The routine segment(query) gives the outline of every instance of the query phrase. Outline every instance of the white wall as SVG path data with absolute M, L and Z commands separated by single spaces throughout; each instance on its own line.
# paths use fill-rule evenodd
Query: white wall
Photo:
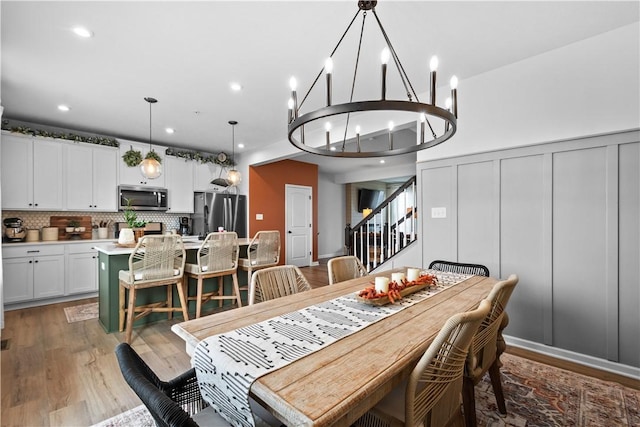
M 319 209 L 318 218 L 318 228 L 319 232 L 318 241 L 318 258 L 327 258 L 344 254 L 344 229 L 345 207 L 346 203 L 345 198 L 345 186 L 340 184 L 335 184 L 330 176 L 323 174 L 319 174 L 318 179 L 318 205 Z
M 630 25 L 461 81 L 458 90 L 459 114 L 458 131 L 451 140 L 439 146 L 418 152 L 418 162 L 423 161 L 595 134 L 640 127 L 640 22 Z

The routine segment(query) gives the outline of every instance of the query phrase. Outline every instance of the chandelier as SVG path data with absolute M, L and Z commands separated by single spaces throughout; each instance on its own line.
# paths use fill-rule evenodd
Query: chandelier
M 378 157 L 405 154 L 433 147 L 446 141 L 455 134 L 457 126 L 457 79 L 454 75 L 450 80 L 451 98 L 447 99 L 445 108 L 436 106 L 436 71 L 439 59 L 431 57 L 429 82 L 430 88 L 430 98 L 428 103 L 420 102 L 417 95 L 375 10 L 377 1 L 358 1 L 358 10 L 300 103 L 298 102 L 296 77 L 290 78 L 291 96 L 288 102 L 288 137 L 290 142 L 299 149 L 310 153 L 336 157 L 357 158 Z M 368 10 L 372 13 L 383 37 L 386 46 L 381 54 L 379 98 L 353 101 L 366 18 Z M 347 102 L 334 104 L 332 90 L 334 69 L 333 58 L 356 19 L 362 12 L 362 20 L 350 93 Z M 390 58 L 396 68 L 407 96 L 407 100 L 387 98 L 387 68 Z M 421 123 L 415 140 L 394 141 L 393 132 L 396 127 L 390 118 L 401 117 L 405 123 Z M 326 83 L 323 106 L 314 110 L 302 110 L 303 106 L 324 71 Z M 382 129 L 389 135 L 370 144 L 371 138 L 361 142 L 362 128 L 361 124 L 365 120 L 371 128 L 366 130 L 366 134 L 379 134 Z M 371 119 L 385 124 L 371 125 Z M 333 138 L 332 129 L 339 138 Z

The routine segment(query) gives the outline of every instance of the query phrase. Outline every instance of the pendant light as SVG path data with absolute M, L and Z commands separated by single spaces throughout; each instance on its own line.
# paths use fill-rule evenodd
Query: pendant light
M 230 186 L 237 186 L 241 181 L 241 175 L 239 171 L 235 169 L 235 126 L 239 123 L 233 120 L 228 122 L 232 127 L 232 151 L 231 164 L 233 169 L 229 170 L 227 177 L 227 182 L 228 180 Z
M 140 165 L 141 172 L 144 177 L 148 179 L 156 179 L 161 175 L 162 171 L 162 167 L 160 162 L 154 158 L 154 154 L 152 146 L 152 111 L 151 113 L 152 104 L 157 103 L 157 99 L 150 97 L 145 97 L 144 100 L 149 103 L 149 151 Z

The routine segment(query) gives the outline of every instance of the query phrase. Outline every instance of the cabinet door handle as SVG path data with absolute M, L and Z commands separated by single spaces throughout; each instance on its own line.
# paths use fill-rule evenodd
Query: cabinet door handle
M 38 263 L 38 260 L 33 261 L 36 263 Z
M 36 204 L 35 202 L 35 206 L 38 206 L 37 202 Z
M 28 250 L 27 253 L 38 253 L 41 251 L 37 250 Z
M 29 262 L 30 264 L 34 262 L 32 261 L 31 259 Z

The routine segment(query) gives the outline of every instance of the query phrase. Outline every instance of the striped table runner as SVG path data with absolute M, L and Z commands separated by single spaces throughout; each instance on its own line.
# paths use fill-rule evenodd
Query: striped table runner
M 396 313 L 471 277 L 467 275 L 439 272 L 428 270 L 422 273 L 435 274 L 438 278 L 438 287 L 428 288 L 405 297 L 396 303 L 383 306 L 368 305 L 357 301 L 354 294 L 347 295 L 225 333 L 206 338 L 197 345 L 191 363 L 195 367 L 202 397 L 233 426 L 255 426 L 249 403 L 249 391 L 253 381 L 263 375 L 287 365 L 338 340 Z

